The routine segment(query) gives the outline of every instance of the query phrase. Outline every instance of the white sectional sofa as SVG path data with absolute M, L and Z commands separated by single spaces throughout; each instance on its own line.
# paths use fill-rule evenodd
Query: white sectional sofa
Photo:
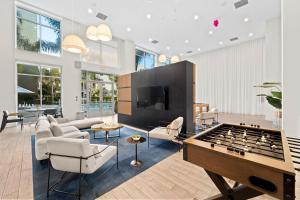
M 43 116 L 38 119 L 36 126 L 35 149 L 36 160 L 43 160 L 48 158 L 47 154 L 47 141 L 51 138 L 55 137 L 56 138 L 82 138 L 89 139 L 89 133 L 84 131 L 80 131 L 79 129 L 83 129 L 88 128 L 95 124 L 104 123 L 98 118 L 87 118 L 82 120 L 78 120 L 72 121 L 66 119 L 60 118 L 62 119 L 55 119 L 51 116 L 45 117 L 47 116 Z

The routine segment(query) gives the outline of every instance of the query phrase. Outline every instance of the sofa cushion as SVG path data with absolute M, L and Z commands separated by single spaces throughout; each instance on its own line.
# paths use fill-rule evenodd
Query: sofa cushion
M 49 123 L 56 122 L 54 123 L 58 123 L 56 119 L 51 115 L 47 115 L 47 120 L 48 118 Z
M 53 135 L 53 136 L 58 137 L 63 135 L 64 134 L 62 128 L 56 123 L 52 122 L 50 126 L 51 131 Z
M 79 129 L 73 126 L 64 126 L 62 127 L 58 124 L 62 130 L 62 131 L 64 134 L 74 132 L 79 131 Z
M 38 128 L 49 128 L 50 126 L 50 124 L 47 118 L 48 117 L 42 116 L 38 118 L 37 127 Z
M 98 145 L 91 145 L 93 153 L 93 154 L 97 154 L 93 156 L 96 158 L 101 157 L 102 157 L 102 154 L 98 152 L 100 152 L 100 151 L 98 147 Z
M 78 120 L 70 121 L 66 123 L 62 123 L 59 125 L 64 126 L 74 126 L 78 128 L 78 129 L 82 129 L 91 128 L 92 125 L 98 124 L 102 124 L 104 122 L 99 118 L 84 118 L 86 119 Z

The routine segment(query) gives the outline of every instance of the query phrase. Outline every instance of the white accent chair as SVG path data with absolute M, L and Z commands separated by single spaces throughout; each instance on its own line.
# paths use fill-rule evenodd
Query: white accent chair
M 218 115 L 219 113 L 217 108 L 212 108 L 207 112 L 203 112 L 199 113 L 197 117 L 196 118 L 196 122 L 200 127 L 200 129 L 204 130 L 213 125 L 218 123 Z
M 182 127 L 184 119 L 183 117 L 178 117 L 165 127 L 157 127 L 152 130 L 148 132 L 148 147 L 149 149 L 150 141 L 150 137 L 153 138 L 165 140 L 169 140 L 170 141 L 175 142 L 177 137 L 181 132 Z M 178 145 L 178 142 L 177 143 Z
M 98 170 L 102 166 L 113 157 L 116 155 L 117 161 L 117 169 L 118 167 L 118 138 L 114 141 L 107 145 L 90 144 L 88 139 L 57 138 L 56 138 L 52 138 L 47 141 L 47 155 L 49 156 L 48 167 L 48 176 L 47 197 L 49 197 L 49 192 L 52 191 L 65 193 L 76 196 L 80 199 L 81 191 L 80 192 L 81 174 L 91 174 Z M 79 174 L 78 184 L 78 188 L 76 193 L 68 193 L 64 191 L 60 191 L 55 188 L 60 182 L 64 176 L 67 172 L 75 173 Z M 64 172 L 62 178 L 57 182 L 50 187 L 51 170 L 50 164 L 52 165 L 53 169 Z M 116 142 L 116 146 L 111 145 Z
M 214 114 L 214 118 L 213 123 L 218 123 L 218 116 L 219 112 L 217 108 L 214 107 L 210 109 L 209 112 L 209 113 L 213 113 Z

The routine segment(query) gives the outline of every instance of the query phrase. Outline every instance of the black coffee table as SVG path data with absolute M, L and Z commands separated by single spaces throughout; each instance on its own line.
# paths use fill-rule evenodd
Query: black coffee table
M 141 136 L 140 140 L 137 141 L 133 140 L 130 136 L 128 139 L 127 137 L 127 142 L 131 144 L 135 144 L 135 152 L 136 150 L 135 160 L 131 161 L 131 163 L 130 164 L 135 167 L 138 167 L 142 165 L 142 161 L 138 160 L 137 153 L 137 145 L 146 141 L 146 138 L 142 137 Z

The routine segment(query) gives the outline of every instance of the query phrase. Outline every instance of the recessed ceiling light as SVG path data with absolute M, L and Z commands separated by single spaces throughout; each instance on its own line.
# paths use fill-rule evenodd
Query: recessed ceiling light
M 189 43 L 189 40 L 185 40 L 185 43 Z
M 146 17 L 147 19 L 151 19 L 152 15 L 151 17 L 151 14 L 147 14 Z
M 244 22 L 248 22 L 249 20 L 249 18 L 244 18 Z
M 209 35 L 212 35 L 213 33 L 213 31 L 211 29 L 209 32 Z
M 152 38 L 148 38 L 148 41 L 151 42 L 154 40 Z
M 248 37 L 252 37 L 254 34 L 250 32 L 248 35 L 250 36 Z
M 166 50 L 170 50 L 170 47 L 168 46 L 167 45 Z
M 201 48 L 196 49 L 199 51 L 201 51 Z
M 127 32 L 131 32 L 132 29 L 129 27 L 126 28 Z
M 219 45 L 223 45 L 223 41 L 221 41 L 220 40 Z
M 199 16 L 198 15 L 194 15 L 194 20 L 198 20 L 199 18 Z
M 94 12 L 93 11 L 90 7 L 88 10 L 88 14 L 89 12 L 90 14 Z

